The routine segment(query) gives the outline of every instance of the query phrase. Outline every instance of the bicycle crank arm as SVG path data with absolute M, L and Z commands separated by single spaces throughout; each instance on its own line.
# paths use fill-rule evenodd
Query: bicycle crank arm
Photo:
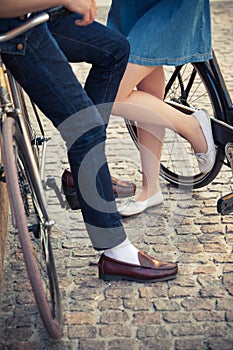
M 233 192 L 232 192 L 228 194 L 223 196 L 220 198 L 219 199 L 217 203 L 217 210 L 221 215 L 225 215 L 230 213 L 233 212 Z
M 231 167 L 232 173 L 233 176 L 233 143 L 230 142 L 226 144 L 225 149 L 225 153 Z

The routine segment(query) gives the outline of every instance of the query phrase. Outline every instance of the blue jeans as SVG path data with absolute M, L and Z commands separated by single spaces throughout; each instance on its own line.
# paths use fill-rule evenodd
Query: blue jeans
M 6 53 L 2 54 L 4 63 L 32 99 L 60 132 L 67 144 L 69 160 L 83 216 L 89 236 L 95 249 L 100 250 L 113 247 L 121 243 L 125 239 L 126 235 L 116 208 L 112 187 L 111 179 L 106 160 L 105 151 L 106 127 L 109 117 L 112 103 L 116 95 L 118 87 L 128 61 L 129 46 L 124 37 L 96 22 L 86 27 L 75 26 L 74 22 L 77 15 L 73 14 L 62 19 L 38 26 L 27 34 L 27 45 L 25 55 L 18 55 L 14 53 Z M 93 64 L 83 89 L 73 72 L 68 62 L 79 62 L 84 61 Z

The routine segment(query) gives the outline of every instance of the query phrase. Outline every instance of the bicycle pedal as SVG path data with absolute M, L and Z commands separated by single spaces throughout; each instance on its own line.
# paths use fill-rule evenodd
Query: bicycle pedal
M 217 202 L 217 210 L 221 215 L 225 215 L 230 213 L 233 212 L 233 192 L 230 193 L 221 197 Z
M 226 144 L 225 149 L 225 154 L 230 164 L 232 172 L 232 176 L 233 174 L 233 143 L 230 142 Z

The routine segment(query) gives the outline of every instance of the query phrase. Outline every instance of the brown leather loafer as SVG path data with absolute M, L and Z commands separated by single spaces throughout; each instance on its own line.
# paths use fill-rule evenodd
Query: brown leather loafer
M 178 271 L 178 267 L 176 263 L 169 262 L 165 262 L 157 260 L 140 251 L 138 254 L 140 265 L 136 265 L 116 260 L 108 257 L 102 254 L 98 263 L 99 273 L 99 278 L 106 281 L 119 280 L 125 280 L 139 282 L 151 282 L 166 281 L 172 279 L 176 276 Z
M 65 169 L 62 175 L 62 189 L 68 203 L 71 209 L 75 210 L 80 209 L 80 205 L 76 194 L 75 187 L 72 174 L 70 170 L 71 169 Z M 121 181 L 114 177 L 111 177 L 114 196 L 119 198 L 130 197 L 134 195 L 136 190 L 136 185 L 133 183 L 126 181 Z

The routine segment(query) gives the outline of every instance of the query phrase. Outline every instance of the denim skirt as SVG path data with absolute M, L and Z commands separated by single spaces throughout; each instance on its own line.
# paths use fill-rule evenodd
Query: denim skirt
M 212 57 L 211 27 L 210 8 L 209 0 L 128 0 L 112 0 L 107 22 L 108 26 L 124 35 L 128 40 L 130 44 L 130 55 L 129 62 L 141 65 L 149 66 L 168 65 L 176 65 L 207 60 Z

